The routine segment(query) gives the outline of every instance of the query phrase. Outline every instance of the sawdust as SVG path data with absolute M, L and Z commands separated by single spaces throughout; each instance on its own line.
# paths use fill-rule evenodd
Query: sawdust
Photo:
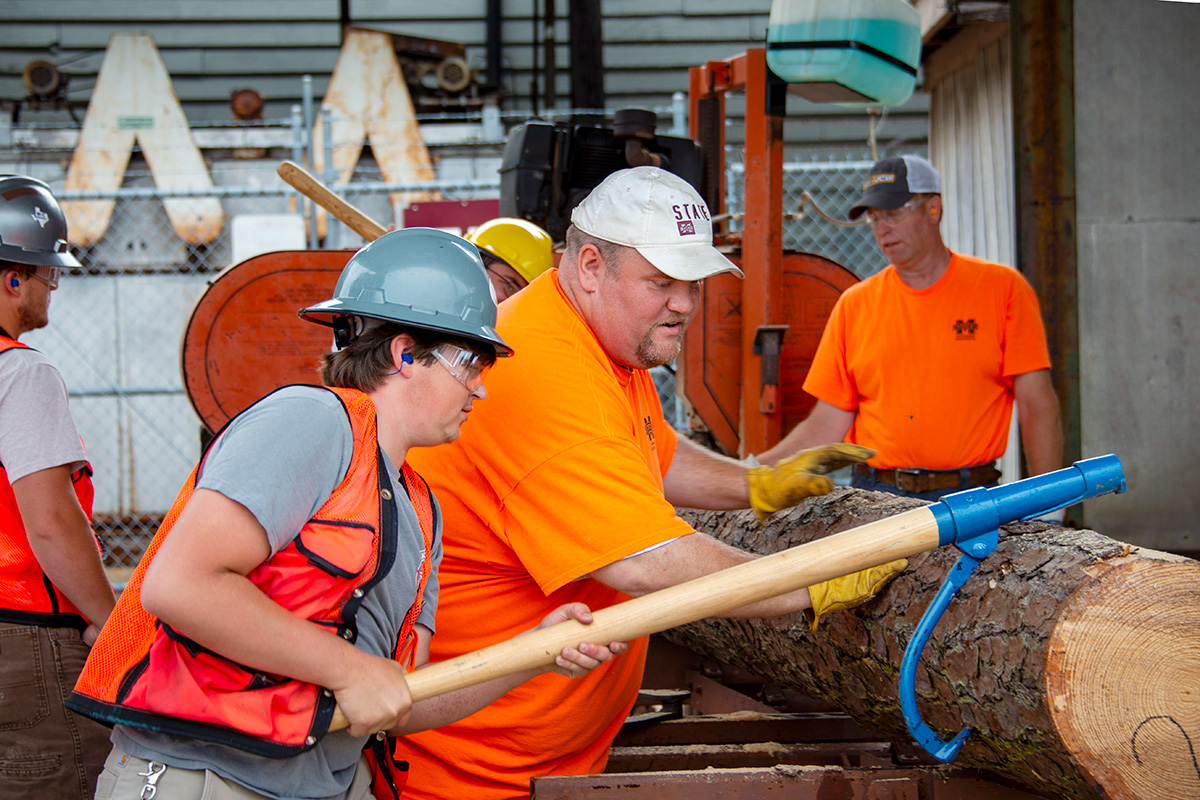
M 734 721 L 759 720 L 769 719 L 770 715 L 761 712 L 750 710 L 739 711 L 717 714 L 704 715 L 709 718 Z
M 843 771 L 842 767 L 834 765 L 807 765 L 785 764 L 778 764 L 773 767 L 774 771 L 780 774 L 790 777 L 794 777 L 805 772 L 818 772 Z

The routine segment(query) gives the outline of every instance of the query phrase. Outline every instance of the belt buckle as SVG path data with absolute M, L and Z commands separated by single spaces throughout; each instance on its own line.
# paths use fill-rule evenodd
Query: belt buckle
M 922 492 L 926 490 L 921 485 L 922 474 L 923 470 L 915 468 L 896 468 L 895 471 L 897 488 L 909 492 Z

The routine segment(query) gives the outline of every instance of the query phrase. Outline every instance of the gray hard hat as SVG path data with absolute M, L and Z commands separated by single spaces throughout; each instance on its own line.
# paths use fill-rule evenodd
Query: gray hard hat
M 497 356 L 510 356 L 513 352 L 494 329 L 497 314 L 495 294 L 476 247 L 460 237 L 432 228 L 409 228 L 386 233 L 354 254 L 341 273 L 332 298 L 299 311 L 299 316 L 308 321 L 333 327 L 337 317 L 363 317 L 395 322 L 411 327 L 441 332 L 485 343 L 495 348 Z
M 78 260 L 68 251 L 67 226 L 64 214 L 46 184 L 39 180 L 24 176 L 6 174 L 0 176 L 0 260 L 31 266 L 80 267 Z

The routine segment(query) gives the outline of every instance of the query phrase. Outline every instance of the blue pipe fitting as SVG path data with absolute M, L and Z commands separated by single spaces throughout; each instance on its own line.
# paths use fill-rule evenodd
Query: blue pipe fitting
M 956 593 L 966 582 L 979 564 L 998 547 L 999 525 L 1018 520 L 1027 520 L 1099 495 L 1126 492 L 1124 471 L 1117 456 L 1111 454 L 1077 462 L 1072 467 L 991 488 L 974 488 L 946 496 L 930 507 L 938 527 L 939 545 L 954 544 L 963 552 L 921 620 L 907 646 L 901 665 L 899 691 L 901 709 L 907 726 L 915 741 L 936 759 L 944 763 L 956 757 L 970 734 L 970 729 L 961 730 L 950 742 L 944 741 L 921 719 L 916 696 L 915 677 L 921 654 L 934 628 Z

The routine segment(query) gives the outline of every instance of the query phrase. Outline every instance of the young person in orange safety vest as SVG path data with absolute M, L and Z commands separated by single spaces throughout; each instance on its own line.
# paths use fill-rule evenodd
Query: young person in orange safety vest
M 65 708 L 63 700 L 78 676 L 91 645 L 114 606 L 114 592 L 105 575 L 98 541 L 90 527 L 93 494 L 91 468 L 70 412 L 63 377 L 45 356 L 17 340 L 24 334 L 48 325 L 50 301 L 63 269 L 81 266 L 67 248 L 67 223 L 47 184 L 25 176 L 0 175 L 0 693 L 4 713 L 0 717 L 0 795 L 9 800 L 78 800 L 91 797 L 108 747 L 108 729 Z
M 302 318 L 333 327 L 336 350 L 323 357 L 321 386 L 289 386 L 275 391 L 235 417 L 216 435 L 167 515 L 100 637 L 69 702 L 73 708 L 114 725 L 111 752 L 98 786 L 96 798 L 190 800 L 251 797 L 361 800 L 399 796 L 406 766 L 391 761 L 392 737 L 466 716 L 534 675 L 530 671 L 413 704 L 404 669 L 427 662 L 438 595 L 437 570 L 442 551 L 440 510 L 426 483 L 405 462 L 411 450 L 454 441 L 475 403 L 488 397 L 482 381 L 494 361 L 513 352 L 495 330 L 495 296 L 475 247 L 457 236 L 428 228 L 391 231 L 355 253 L 342 272 L 332 299 L 301 310 Z M 623 643 L 563 649 L 555 671 L 579 676 L 624 650 Z M 586 605 L 575 603 L 557 606 L 540 624 L 592 620 Z M 348 729 L 329 732 L 335 706 L 348 718 Z

